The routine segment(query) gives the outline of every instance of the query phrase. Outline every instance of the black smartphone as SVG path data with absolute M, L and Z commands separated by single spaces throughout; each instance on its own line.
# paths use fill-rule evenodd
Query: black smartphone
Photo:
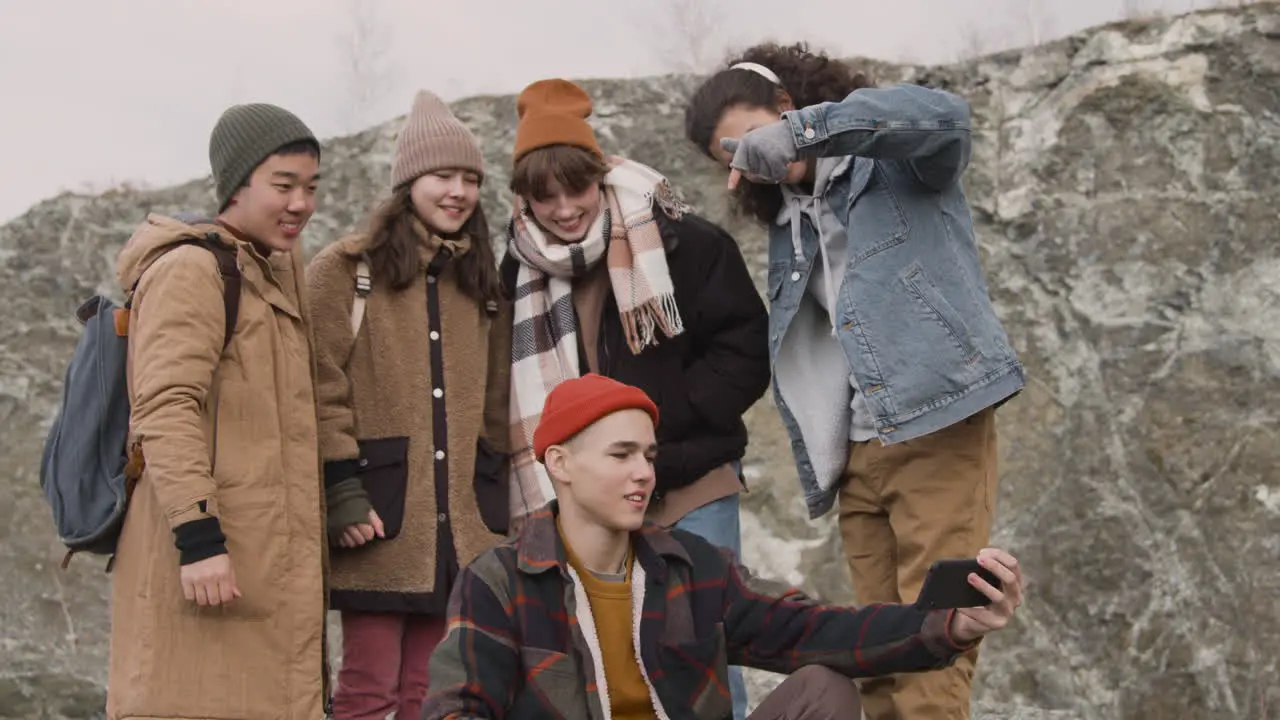
M 990 571 L 982 567 L 974 557 L 967 559 L 945 559 L 934 562 L 927 573 L 921 591 L 915 604 L 919 608 L 927 610 L 979 607 L 990 605 L 992 601 L 978 589 L 972 586 L 967 579 L 970 573 L 975 573 L 998 590 L 1002 587 L 1001 581 Z

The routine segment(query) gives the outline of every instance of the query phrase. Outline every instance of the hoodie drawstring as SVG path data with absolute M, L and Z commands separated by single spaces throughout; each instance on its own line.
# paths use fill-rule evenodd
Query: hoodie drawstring
M 836 292 L 832 276 L 832 271 L 827 245 L 828 240 L 821 220 L 823 200 L 819 197 L 808 198 L 807 208 L 802 205 L 805 198 L 793 195 L 789 197 L 791 236 L 794 254 L 797 261 L 803 261 L 801 219 L 803 214 L 809 217 L 818 235 L 818 244 L 822 265 L 824 293 L 826 299 L 827 313 L 831 326 L 830 333 L 832 337 L 837 337 L 836 310 Z

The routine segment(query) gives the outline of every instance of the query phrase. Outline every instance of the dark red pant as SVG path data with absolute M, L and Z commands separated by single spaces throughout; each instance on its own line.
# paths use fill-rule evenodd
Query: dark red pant
M 446 621 L 443 617 L 419 615 L 342 612 L 343 657 L 334 699 L 334 720 L 383 720 L 394 711 L 396 719 L 417 719 L 428 688 L 428 666 L 430 655 L 444 635 Z

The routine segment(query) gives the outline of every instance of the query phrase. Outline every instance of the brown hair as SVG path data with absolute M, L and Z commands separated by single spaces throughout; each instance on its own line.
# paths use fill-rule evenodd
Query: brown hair
M 724 68 L 702 83 L 689 99 L 685 115 L 685 135 L 705 155 L 718 160 L 709 147 L 716 128 L 726 110 L 737 105 L 779 111 L 784 91 L 797 109 L 825 102 L 842 100 L 854 90 L 871 85 L 869 78 L 843 62 L 828 57 L 825 53 L 811 51 L 806 42 L 785 46 L 774 43 L 764 43 L 753 47 L 727 62 Z M 773 221 L 782 206 L 782 193 L 779 186 L 744 182 L 733 192 L 734 209 L 739 215 L 750 216 L 767 225 Z M 772 70 L 782 83 L 780 87 L 754 71 L 729 68 L 740 62 L 755 62 Z
M 391 288 L 400 290 L 410 286 L 419 274 L 418 238 L 413 226 L 416 219 L 410 192 L 413 183 L 405 183 L 399 187 L 373 211 L 369 218 L 365 246 L 372 275 L 386 279 Z M 481 202 L 477 202 L 472 214 L 459 232 L 446 238 L 468 236 L 471 241 L 471 250 L 453 261 L 459 288 L 469 297 L 479 302 L 498 301 L 503 295 L 487 222 Z
M 541 200 L 550 196 L 550 186 L 553 181 L 570 194 L 578 194 L 588 189 L 591 185 L 599 183 L 610 170 L 609 166 L 601 156 L 581 147 L 559 144 L 539 148 L 528 152 L 515 163 L 510 185 L 511 190 L 520 197 Z

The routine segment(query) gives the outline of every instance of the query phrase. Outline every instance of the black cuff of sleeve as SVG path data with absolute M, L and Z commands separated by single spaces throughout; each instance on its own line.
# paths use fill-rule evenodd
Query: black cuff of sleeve
M 188 565 L 218 555 L 227 553 L 225 545 L 226 538 L 222 531 L 217 517 L 209 517 L 184 523 L 174 529 L 175 544 L 180 553 L 180 565 Z
M 326 461 L 323 468 L 324 480 L 324 484 L 326 488 L 357 475 L 360 469 L 359 460 L 358 458 L 343 460 L 336 460 Z

